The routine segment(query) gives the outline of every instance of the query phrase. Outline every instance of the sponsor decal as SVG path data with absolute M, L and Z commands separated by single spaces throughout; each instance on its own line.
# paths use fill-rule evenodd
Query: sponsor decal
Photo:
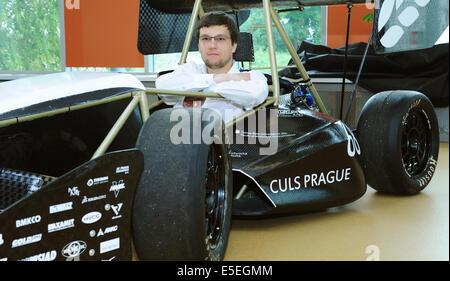
M 99 230 L 97 234 L 97 237 L 103 236 L 103 235 L 115 232 L 118 230 L 118 226 L 116 224 L 115 226 L 107 227 L 104 231 L 101 227 Z
M 27 226 L 32 224 L 39 223 L 41 221 L 41 217 L 40 215 L 36 215 L 34 216 L 22 219 L 16 220 L 16 228 L 21 228 L 19 227 Z
M 116 250 L 120 248 L 120 237 L 105 241 L 100 243 L 100 254 L 106 253 L 111 251 Z
M 99 200 L 107 198 L 106 197 L 106 195 L 99 195 L 101 196 L 90 197 L 84 196 L 81 203 L 83 204 Z
M 69 258 L 73 258 L 79 256 L 86 250 L 87 246 L 85 242 L 78 240 L 80 241 L 75 241 L 71 242 L 68 244 L 63 248 L 61 253 L 64 257 Z
M 79 191 L 77 186 L 70 188 L 68 188 L 68 194 L 71 196 L 69 197 L 76 196 L 80 196 L 80 191 Z
M 92 224 L 100 220 L 102 216 L 103 215 L 99 212 L 95 211 L 84 215 L 82 218 L 82 222 L 85 224 Z
M 49 207 L 49 213 L 52 214 L 61 212 L 69 210 L 73 210 L 72 209 L 73 202 L 72 202 L 61 203 L 63 204 L 54 205 Z
M 236 135 L 237 135 L 248 138 L 277 138 L 292 137 L 297 135 L 294 133 L 283 132 L 267 133 L 263 132 L 263 133 L 258 132 L 244 131 L 236 130 Z M 256 144 L 256 140 L 249 140 L 249 144 Z
M 278 112 L 278 117 L 296 117 L 303 117 L 303 115 L 302 113 L 295 110 L 287 109 L 279 109 Z
M 56 258 L 57 254 L 58 253 L 54 250 L 38 254 L 33 256 L 22 259 L 19 261 L 54 261 Z
M 347 168 L 343 169 L 332 170 L 327 172 L 314 173 L 308 174 L 301 176 L 290 177 L 279 179 L 275 179 L 270 182 L 270 189 L 272 193 L 276 194 L 280 192 L 282 193 L 290 191 L 300 190 L 302 188 L 314 188 L 323 185 L 346 181 L 349 181 L 351 178 L 351 168 Z
M 420 187 L 425 186 L 428 184 L 432 177 L 435 171 L 437 165 L 437 161 L 431 156 L 429 160 L 428 161 L 428 167 L 426 171 L 425 170 L 425 175 L 418 179 L 417 180 L 419 183 Z
M 123 203 L 119 203 L 116 205 L 106 204 L 105 206 L 105 210 L 108 211 L 112 209 L 115 215 L 115 216 L 112 217 L 112 219 L 117 219 L 122 217 L 122 214 L 121 216 L 120 211 L 123 205 Z
M 125 185 L 123 181 L 124 180 L 119 180 L 118 182 L 114 181 L 113 180 L 112 185 L 109 190 L 110 192 L 114 192 L 115 198 L 117 198 L 120 191 L 120 190 L 125 189 Z
M 75 226 L 74 223 L 74 219 L 70 219 L 66 220 L 49 224 L 48 225 L 48 233 L 50 233 L 63 230 L 65 229 L 72 228 Z
M 402 125 L 405 126 L 411 110 L 419 105 L 421 101 L 421 99 L 418 99 L 414 101 L 409 107 L 407 112 L 402 118 Z M 424 112 L 426 116 L 427 116 L 425 112 Z M 431 126 L 430 127 L 431 129 Z
M 246 152 L 231 152 L 230 155 L 233 158 L 240 158 L 244 156 L 247 156 L 248 153 Z
M 91 187 L 92 186 L 100 184 L 107 183 L 109 181 L 109 177 L 107 176 L 103 176 L 105 177 L 100 177 L 92 179 L 89 179 L 87 182 L 87 186 Z
M 125 174 L 129 174 L 129 166 L 120 166 L 122 167 L 117 167 L 116 170 L 116 174 L 124 173 Z
M 115 215 L 115 216 L 111 218 L 113 219 L 117 219 L 122 217 L 122 215 L 120 213 L 121 209 L 123 205 L 123 203 L 119 203 L 116 205 L 111 205 L 111 207 Z
M 34 243 L 41 241 L 42 237 L 42 234 L 36 234 L 34 235 L 33 235 L 23 238 L 16 239 L 12 241 L 12 245 L 11 248 L 21 247 L 22 246 Z

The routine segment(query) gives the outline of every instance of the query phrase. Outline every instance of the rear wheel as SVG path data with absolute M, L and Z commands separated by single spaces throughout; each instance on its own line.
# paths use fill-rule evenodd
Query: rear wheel
M 144 169 L 136 195 L 133 210 L 133 230 L 135 247 L 139 258 L 143 260 L 218 260 L 223 259 L 227 244 L 231 218 L 232 175 L 229 148 L 224 142 L 192 144 L 174 144 L 171 138 L 171 132 L 174 127 L 171 123 L 171 115 L 174 109 L 165 109 L 152 114 L 144 125 L 138 138 L 137 147 L 143 152 L 145 161 Z M 223 122 L 202 122 L 202 131 L 210 128 L 219 126 L 223 129 Z M 193 120 L 192 110 L 182 109 L 189 113 L 190 120 Z M 217 140 L 225 140 L 223 136 L 213 136 Z M 226 130 L 219 130 L 223 135 Z M 190 136 L 193 132 L 191 125 Z
M 381 192 L 396 194 L 416 194 L 425 188 L 430 181 L 436 168 L 439 148 L 439 132 L 437 120 L 433 106 L 428 98 L 419 92 L 407 91 L 390 91 L 378 93 L 368 100 L 361 113 L 357 131 L 362 153 L 361 161 L 364 167 L 367 183 L 373 188 Z

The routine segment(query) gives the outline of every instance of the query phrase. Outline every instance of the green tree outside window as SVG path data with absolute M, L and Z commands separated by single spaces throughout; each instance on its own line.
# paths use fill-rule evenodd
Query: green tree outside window
M 60 42 L 60 32 L 59 1 L 55 0 L 0 0 L 0 71 L 61 71 Z

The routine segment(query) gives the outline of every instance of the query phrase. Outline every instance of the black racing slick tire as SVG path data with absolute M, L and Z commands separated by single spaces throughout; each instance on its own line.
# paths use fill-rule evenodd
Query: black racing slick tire
M 419 193 L 428 185 L 436 169 L 439 149 L 439 131 L 437 118 L 432 104 L 426 96 L 418 92 L 412 91 L 385 91 L 371 97 L 362 109 L 357 128 L 357 138 L 361 147 L 361 160 L 368 185 L 380 192 L 402 195 L 410 195 Z
M 151 114 L 141 130 L 136 146 L 143 152 L 145 161 L 144 168 L 136 194 L 133 207 L 132 228 L 136 253 L 140 260 L 222 260 L 226 249 L 231 221 L 232 201 L 232 174 L 229 144 L 225 140 L 225 132 L 223 123 L 215 112 L 201 110 L 201 115 L 210 114 L 217 116 L 207 121 L 200 121 L 195 125 L 196 114 L 193 109 L 163 109 Z M 213 137 L 213 142 L 195 139 L 200 127 L 202 133 Z M 188 137 L 180 143 L 180 133 Z M 186 121 L 185 125 L 183 130 L 179 125 Z M 217 132 L 212 128 L 218 128 Z M 179 122 L 181 116 L 183 121 Z

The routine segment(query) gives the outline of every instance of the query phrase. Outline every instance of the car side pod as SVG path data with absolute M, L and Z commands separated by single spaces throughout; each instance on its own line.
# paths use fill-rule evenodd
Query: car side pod
M 0 214 L 0 261 L 98 261 L 103 260 L 126 261 L 132 259 L 131 213 L 136 188 L 143 168 L 143 155 L 138 149 L 130 149 L 106 154 L 83 164 L 62 176 L 46 184 L 43 176 L 6 169 L 0 169 L 0 203 L 8 202 L 10 206 L 0 206 L 3 210 Z M 19 200 L 6 201 L 13 197 Z
M 311 212 L 343 205 L 354 201 L 363 196 L 366 190 L 365 176 L 357 157 L 361 152 L 358 142 L 350 129 L 342 122 L 320 113 L 308 110 L 288 111 L 280 112 L 278 118 L 278 132 L 271 133 L 269 137 L 278 141 L 277 152 L 271 155 L 263 156 L 257 154 L 259 143 L 254 144 L 232 145 L 232 151 L 235 189 L 247 184 L 249 191 L 235 196 L 233 203 L 233 215 L 249 217 L 256 217 L 291 213 L 296 214 Z

